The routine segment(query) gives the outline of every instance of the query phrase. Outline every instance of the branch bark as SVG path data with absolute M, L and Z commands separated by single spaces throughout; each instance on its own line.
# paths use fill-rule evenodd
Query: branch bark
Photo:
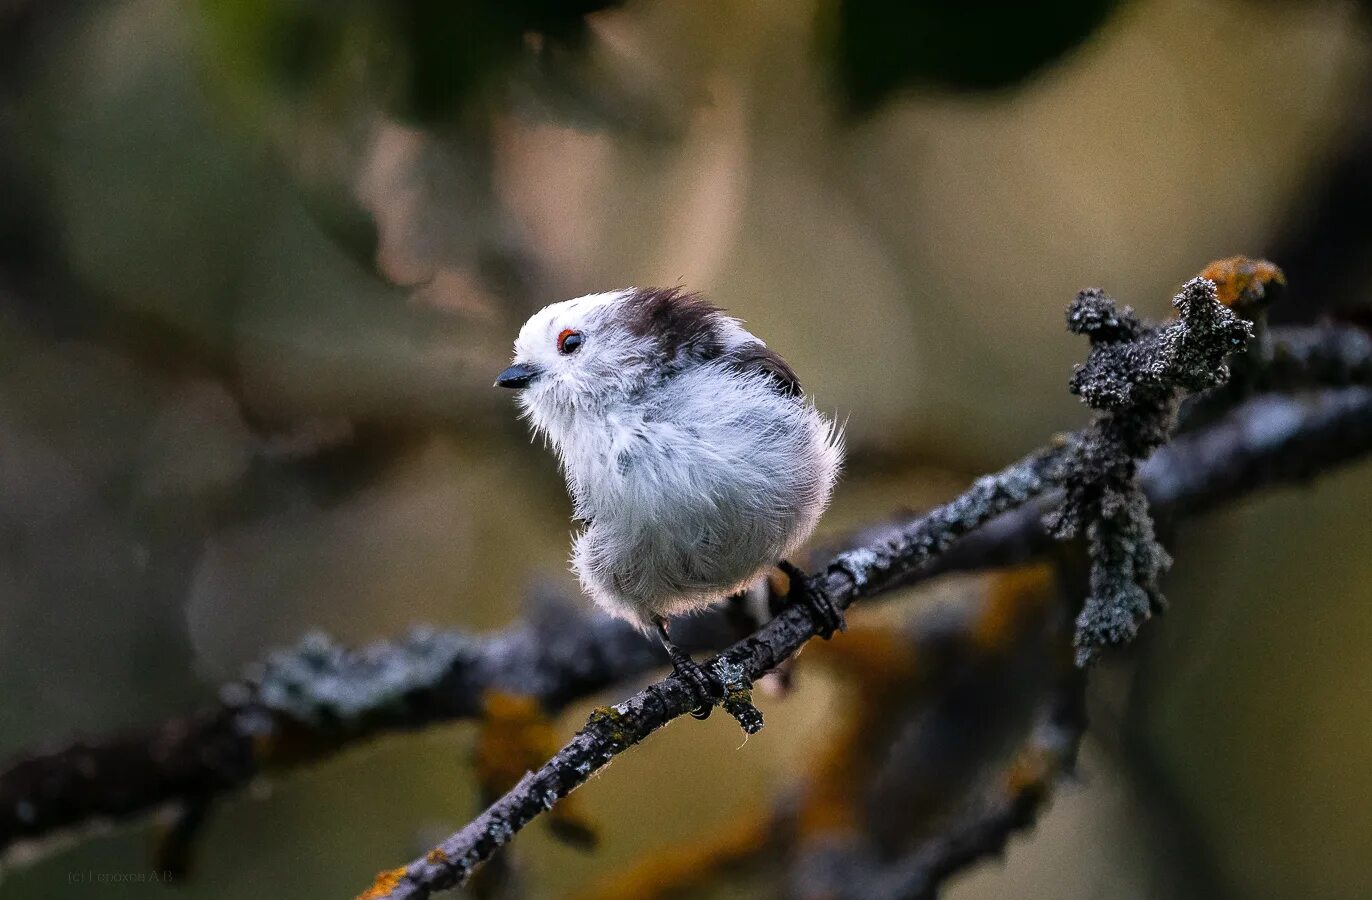
M 226 687 L 219 705 L 139 732 L 100 737 L 22 756 L 0 769 L 0 847 L 13 861 L 37 846 L 31 842 L 83 825 L 144 815 L 169 805 L 194 803 L 241 790 L 257 775 L 315 762 L 378 735 L 478 716 L 484 691 L 495 689 L 534 696 L 551 711 L 664 665 L 660 649 L 624 625 L 555 601 L 544 591 L 528 621 L 487 637 L 439 631 L 349 652 L 320 638 L 268 660 L 253 679 Z M 1157 451 L 1141 468 L 1140 479 L 1156 516 L 1165 520 L 1200 514 L 1269 485 L 1302 481 L 1372 452 L 1372 392 L 1360 386 L 1291 396 L 1261 395 Z M 1042 496 L 1009 513 L 989 519 L 957 540 L 933 541 L 935 514 L 892 523 L 882 530 L 906 535 L 924 547 L 904 564 L 874 568 L 856 595 L 870 597 L 912 585 L 943 573 L 976 570 L 1023 562 L 1042 554 L 1052 543 L 1040 520 L 1054 498 Z M 1372 344 L 1362 332 L 1342 326 L 1272 330 L 1273 347 L 1333 348 L 1289 356 L 1311 360 L 1268 389 L 1324 383 L 1361 384 L 1372 369 Z M 694 651 L 721 648 L 732 628 L 720 612 L 681 622 L 674 632 Z M 771 650 L 756 649 L 758 664 L 766 664 L 808 629 L 808 619 L 792 610 L 776 624 L 784 639 Z M 644 722 L 659 722 L 668 710 L 655 699 Z M 670 683 L 657 692 L 675 704 L 684 700 Z M 865 546 L 840 557 L 849 561 L 883 549 Z M 852 580 L 839 569 L 839 586 Z
M 981 478 L 958 498 L 909 523 L 885 540 L 840 554 L 810 583 L 841 609 L 900 584 L 967 534 L 1057 488 L 1064 496 L 1053 517 L 1057 537 L 1085 526 L 1092 551 L 1091 591 L 1077 628 L 1078 661 L 1086 664 L 1103 642 L 1127 642 L 1151 605 L 1160 604 L 1155 581 L 1167 558 L 1156 542 L 1136 464 L 1166 442 L 1176 422 L 1175 407 L 1184 394 L 1224 384 L 1228 376 L 1226 357 L 1244 347 L 1252 330 L 1219 301 L 1214 282 L 1193 278 L 1173 300 L 1181 317 L 1156 326 L 1145 326 L 1098 291 L 1083 291 L 1069 311 L 1069 328 L 1091 338 L 1091 356 L 1073 377 L 1072 388 L 1100 412 L 1092 425 L 1030 455 L 997 474 Z M 619 755 L 695 705 L 692 692 L 673 675 L 615 706 L 600 708 L 562 750 L 461 830 L 407 866 L 382 872 L 363 899 L 412 900 L 464 883 L 474 870 L 523 828 Z M 724 684 L 746 686 L 791 656 L 822 627 L 801 608 L 791 606 L 756 632 L 705 663 Z M 1133 593 L 1144 598 L 1141 610 Z

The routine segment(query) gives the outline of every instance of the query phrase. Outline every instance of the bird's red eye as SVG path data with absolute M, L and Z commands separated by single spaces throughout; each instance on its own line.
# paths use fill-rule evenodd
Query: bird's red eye
M 559 333 L 556 343 L 558 351 L 564 355 L 568 355 L 577 351 L 583 342 L 583 338 L 580 333 L 572 329 L 564 329 Z

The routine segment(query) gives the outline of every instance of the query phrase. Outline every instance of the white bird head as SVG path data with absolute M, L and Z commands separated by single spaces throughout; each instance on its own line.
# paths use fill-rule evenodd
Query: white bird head
M 735 321 L 698 296 L 676 289 L 629 288 L 555 303 L 541 309 L 524 324 L 514 345 L 513 364 L 497 377 L 496 386 L 520 390 L 519 403 L 537 431 L 555 438 L 579 413 L 603 414 L 687 367 L 714 358 L 744 342 L 760 343 Z

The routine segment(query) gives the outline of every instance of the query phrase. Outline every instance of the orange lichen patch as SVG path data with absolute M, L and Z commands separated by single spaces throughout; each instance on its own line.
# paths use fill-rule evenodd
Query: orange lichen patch
M 378 873 L 371 887 L 358 896 L 356 900 L 379 900 L 389 895 L 399 884 L 406 875 L 406 867 L 402 866 Z
M 449 856 L 442 848 L 436 847 L 429 851 L 425 856 L 425 861 L 432 865 L 442 865 L 449 862 Z
M 557 734 L 536 698 L 498 691 L 487 691 L 483 697 L 483 713 L 480 733 L 472 755 L 477 775 L 486 793 L 492 796 L 499 796 L 514 786 L 524 774 L 550 756 L 558 747 Z
M 824 751 L 812 766 L 809 788 L 797 813 L 797 832 L 804 836 L 829 835 L 859 828 L 861 815 L 856 805 L 868 766 L 872 762 L 870 752 L 863 752 L 879 742 L 884 748 L 885 742 L 871 740 L 867 727 L 871 722 L 869 715 L 859 714 L 858 718 L 844 721 L 835 728 Z
M 906 682 L 918 672 L 919 665 L 909 638 L 885 628 L 869 627 L 856 627 L 832 640 L 811 645 L 810 658 L 859 683 L 862 688 L 869 688 L 892 682 Z
M 729 826 L 721 827 L 699 841 L 656 849 L 636 864 L 573 896 L 574 900 L 658 900 L 693 895 L 717 881 L 742 870 L 765 855 L 776 830 L 772 821 L 745 814 Z
M 1024 634 L 1024 630 L 1042 621 L 1044 611 L 1053 598 L 1057 589 L 1052 570 L 1046 563 L 1010 569 L 990 577 L 987 598 L 980 613 L 972 623 L 970 636 L 973 646 L 983 652 L 993 654 L 1003 652 Z
M 1031 791 L 1044 790 L 1052 773 L 1052 766 L 1043 753 L 1030 750 L 1026 750 L 1011 763 L 1005 774 L 1005 786 L 1010 793 L 1016 795 Z
M 561 744 L 557 731 L 537 700 L 528 696 L 493 690 L 484 693 L 481 726 L 473 753 L 474 768 L 484 803 L 493 802 L 516 784 L 528 771 L 536 769 L 557 752 Z M 576 845 L 589 846 L 595 843 L 595 828 L 574 796 L 562 799 L 547 815 L 554 834 Z
M 809 789 L 797 813 L 797 828 L 802 835 L 829 834 L 859 826 L 859 813 L 855 804 L 871 771 L 876 768 L 894 736 L 888 732 L 903 719 L 889 714 L 893 704 L 910 702 L 918 698 L 922 668 L 909 638 L 881 627 L 854 627 L 841 637 L 815 647 L 812 657 L 854 683 L 850 696 L 845 702 L 844 715 L 834 726 L 830 739 L 812 767 Z
M 1285 286 L 1286 282 L 1285 274 L 1274 264 L 1268 261 L 1241 256 L 1234 256 L 1209 263 L 1200 274 L 1216 284 L 1219 300 L 1242 315 L 1254 314 L 1266 308 L 1272 301 L 1275 287 Z
M 922 702 L 922 693 L 931 689 L 930 679 L 938 679 L 941 664 L 937 659 L 921 660 L 910 638 L 887 628 L 856 628 L 843 636 L 814 648 L 813 657 L 854 682 L 853 690 L 825 748 L 813 768 L 808 791 L 797 812 L 798 832 L 803 835 L 831 834 L 862 826 L 856 801 L 873 772 L 881 767 L 898 730 L 909 720 L 911 706 Z M 965 652 L 984 659 L 1008 656 L 1027 643 L 1042 639 L 1059 592 L 1053 567 L 1046 563 L 1009 569 L 986 579 L 986 597 L 971 610 L 962 639 Z

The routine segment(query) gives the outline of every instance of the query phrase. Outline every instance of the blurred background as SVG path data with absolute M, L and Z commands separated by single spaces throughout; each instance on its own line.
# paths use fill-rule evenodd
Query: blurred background
M 349 643 L 398 634 L 415 622 L 485 631 L 517 619 L 535 582 L 576 590 L 566 568 L 571 512 L 552 457 L 529 440 L 508 396 L 489 387 L 526 315 L 550 301 L 625 285 L 688 285 L 742 318 L 792 363 L 821 408 L 846 421 L 853 459 L 824 534 L 950 497 L 963 483 L 1087 419 L 1065 382 L 1086 347 L 1063 330 L 1064 307 L 1080 287 L 1099 286 L 1148 315 L 1164 315 L 1175 287 L 1215 257 L 1265 254 L 1286 269 L 1292 287 L 1277 317 L 1297 321 L 1365 300 L 1372 285 L 1372 6 L 1347 0 L 1054 0 L 1046 2 L 459 0 L 1 0 L 0 5 L 0 755 L 154 721 L 200 706 L 248 663 L 318 627 Z M 1355 467 L 1299 491 L 1275 492 L 1184 527 L 1173 537 L 1172 612 L 1094 679 L 1079 776 L 1063 786 L 1034 834 L 950 885 L 949 898 L 1355 898 L 1372 896 L 1372 570 L 1372 470 Z M 468 766 L 476 729 L 467 724 L 386 740 L 215 807 L 180 895 L 191 899 L 348 896 L 467 819 L 478 803 Z M 602 840 L 589 854 L 532 827 L 515 845 L 520 896 L 561 897 L 771 805 L 816 754 L 845 687 L 820 664 L 800 666 L 792 695 L 764 703 L 769 728 L 744 744 L 727 716 L 676 725 L 621 760 L 577 795 Z M 147 856 L 146 828 L 117 830 L 3 875 L 0 898 L 143 897 L 155 887 L 73 885 L 71 872 L 139 870 Z M 907 614 L 985 586 L 967 579 L 909 593 L 896 605 Z M 714 896 L 756 896 L 759 887 L 724 882 Z M 586 703 L 555 722 L 565 736 L 586 716 Z

